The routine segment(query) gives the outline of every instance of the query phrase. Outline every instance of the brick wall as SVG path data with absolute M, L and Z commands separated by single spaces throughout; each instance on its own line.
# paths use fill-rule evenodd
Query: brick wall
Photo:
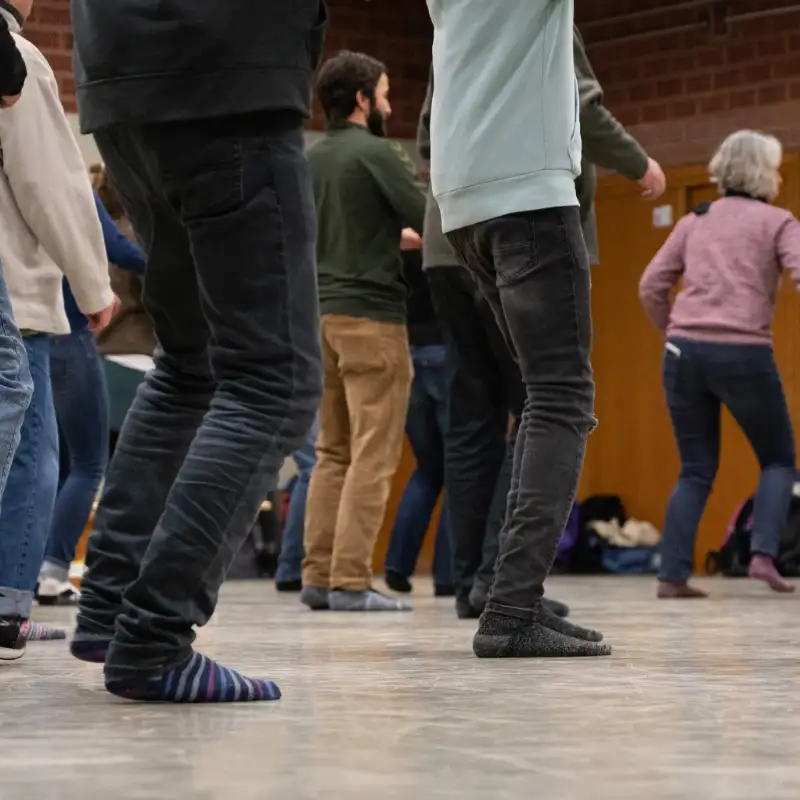
M 800 10 L 725 26 L 724 16 L 795 5 L 798 0 L 719 0 L 693 4 L 686 0 L 576 0 L 576 15 L 589 47 L 590 56 L 606 91 L 607 104 L 655 156 L 668 165 L 703 161 L 723 135 L 742 126 L 755 126 L 777 133 L 789 148 L 800 148 Z M 430 55 L 431 29 L 424 0 L 328 0 L 331 20 L 326 46 L 328 56 L 343 48 L 367 51 L 386 62 L 390 71 L 394 112 L 390 134 L 402 138 L 413 138 L 418 113 L 424 94 Z M 38 0 L 25 33 L 47 54 L 57 74 L 67 109 L 74 109 L 74 86 L 70 66 L 69 0 Z M 654 9 L 655 13 L 642 19 L 617 20 L 618 15 Z M 311 122 L 312 129 L 322 127 L 319 114 Z M 664 10 L 680 3 L 682 10 Z

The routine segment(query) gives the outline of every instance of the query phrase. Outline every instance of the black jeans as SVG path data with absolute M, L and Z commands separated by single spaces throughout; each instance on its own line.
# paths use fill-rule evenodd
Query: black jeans
M 245 117 L 156 126 L 110 128 L 97 136 L 99 148 L 148 256 L 143 303 L 154 322 L 158 343 L 154 370 L 147 375 L 128 414 L 117 442 L 87 553 L 77 629 L 113 638 L 106 663 L 106 677 L 118 678 L 131 671 L 157 674 L 188 656 L 195 626 L 205 625 L 215 610 L 219 588 L 284 460 L 300 446 L 312 424 L 322 392 L 315 267 L 316 216 L 299 120 L 272 113 Z
M 664 387 L 681 459 L 680 477 L 669 501 L 661 546 L 662 559 L 659 579 L 677 583 L 685 582 L 692 573 L 696 534 L 719 466 L 722 406 L 727 407 L 749 441 L 759 461 L 761 475 L 754 501 L 752 552 L 774 557 L 778 555 L 781 530 L 787 520 L 795 478 L 795 449 L 792 425 L 779 373 L 771 346 L 704 342 L 675 339 L 666 344 L 663 366 Z
M 590 362 L 591 338 L 590 278 L 588 258 L 577 207 L 540 210 L 505 216 L 447 234 L 462 260 L 479 283 L 520 366 L 527 394 L 516 444 L 506 521 L 501 534 L 496 574 L 486 609 L 526 619 L 534 618 L 540 607 L 544 581 L 550 571 L 559 539 L 571 510 L 582 468 L 587 438 L 596 424 L 593 414 L 594 384 Z
M 490 512 L 505 516 L 507 482 L 500 487 L 499 478 L 506 453 L 509 413 L 520 414 L 524 400 L 524 390 L 519 369 L 497 324 L 492 309 L 472 276 L 461 266 L 431 268 L 426 273 L 446 347 L 448 406 L 448 424 L 445 436 L 445 498 L 451 528 L 456 596 L 458 602 L 467 602 L 475 581 L 486 572 L 485 582 L 490 585 L 494 570 L 494 558 L 483 559 Z

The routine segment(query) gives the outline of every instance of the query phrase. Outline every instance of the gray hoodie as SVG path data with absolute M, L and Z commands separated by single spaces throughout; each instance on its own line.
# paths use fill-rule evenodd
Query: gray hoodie
M 427 0 L 434 29 L 433 63 L 436 85 L 431 114 L 431 184 L 442 214 L 443 230 L 447 232 L 507 214 L 552 207 L 578 205 L 574 180 L 580 174 L 581 148 L 578 96 L 573 58 L 573 0 Z

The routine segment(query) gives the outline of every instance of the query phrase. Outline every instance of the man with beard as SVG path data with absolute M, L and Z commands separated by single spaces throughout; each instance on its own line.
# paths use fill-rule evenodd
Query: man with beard
M 328 61 L 319 73 L 316 89 L 328 123 L 325 135 L 309 152 L 319 223 L 317 252 L 324 376 L 323 398 L 319 414 L 318 462 L 311 479 L 307 501 L 302 601 L 310 608 L 355 611 L 401 611 L 411 607 L 372 589 L 372 557 L 402 446 L 412 373 L 406 322 L 406 287 L 402 273 L 401 247 L 419 247 L 426 201 L 414 178 L 414 165 L 399 147 L 385 139 L 385 123 L 391 113 L 388 78 L 384 64 L 364 54 L 344 51 Z

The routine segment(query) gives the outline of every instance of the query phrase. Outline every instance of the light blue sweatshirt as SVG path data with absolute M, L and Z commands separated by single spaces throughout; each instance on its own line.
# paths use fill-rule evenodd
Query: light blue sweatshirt
M 433 63 L 435 87 L 431 120 L 431 181 L 440 208 L 445 232 L 508 214 L 545 208 L 578 205 L 574 180 L 580 175 L 581 151 L 578 96 L 573 59 L 573 30 L 574 0 L 427 0 L 434 27 Z

